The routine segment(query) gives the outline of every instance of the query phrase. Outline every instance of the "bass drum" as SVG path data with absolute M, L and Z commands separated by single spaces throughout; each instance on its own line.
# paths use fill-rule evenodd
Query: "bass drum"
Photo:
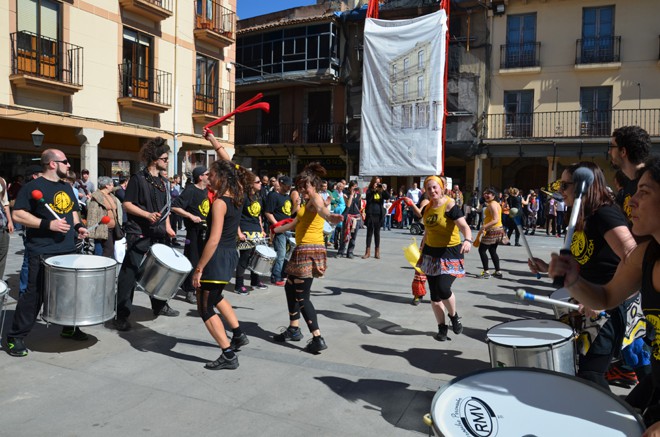
M 140 267 L 138 275 L 137 283 L 143 291 L 153 298 L 166 301 L 170 299 L 174 296 L 185 279 L 192 269 L 191 263 L 184 255 L 173 248 L 162 244 L 154 244 L 150 249 Z
M 447 437 L 482 436 L 529 436 L 546 437 L 594 435 L 599 437 L 622 436 L 641 436 L 644 431 L 643 420 L 630 407 L 617 397 L 603 390 L 595 384 L 578 378 L 545 370 L 517 368 L 483 370 L 456 378 L 439 389 L 432 401 L 431 413 L 424 418 L 425 423 L 432 428 L 435 435 Z
M 86 326 L 100 324 L 115 317 L 116 299 L 116 278 L 117 262 L 113 259 L 105 257 L 92 255 L 72 255 L 52 256 L 44 260 L 44 298 L 42 314 L 42 318 L 49 323 L 67 326 Z

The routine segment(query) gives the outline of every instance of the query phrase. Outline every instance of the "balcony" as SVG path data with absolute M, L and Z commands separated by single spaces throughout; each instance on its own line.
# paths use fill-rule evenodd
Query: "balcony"
M 173 0 L 119 0 L 120 5 L 124 10 L 132 12 L 153 21 L 161 21 L 170 17 L 173 16 Z
M 83 77 L 83 48 L 75 45 L 45 37 L 25 31 L 10 34 L 12 51 L 10 80 L 13 85 L 19 88 L 30 88 L 49 93 L 61 95 L 71 95 L 82 89 Z
M 500 52 L 500 69 L 521 69 L 536 68 L 540 67 L 540 54 L 541 42 L 534 42 L 532 43 L 509 44 L 501 45 Z
M 481 134 L 482 139 L 499 140 L 513 140 L 528 139 L 533 140 L 571 138 L 579 139 L 594 138 L 606 138 L 610 136 L 613 130 L 621 126 L 638 125 L 645 129 L 653 137 L 660 136 L 660 109 L 591 111 L 579 111 L 537 112 L 529 114 L 491 114 L 487 116 Z
M 211 88 L 204 85 L 193 86 L 193 118 L 196 122 L 207 123 L 232 111 L 235 103 L 234 97 L 234 93 L 225 89 Z M 229 123 L 230 121 L 225 122 Z
M 122 107 L 134 109 L 146 112 L 157 113 L 163 113 L 171 107 L 172 89 L 172 74 L 139 64 L 135 64 L 127 62 L 118 65 L 119 75 L 119 93 L 118 102 Z
M 235 43 L 235 24 L 236 20 L 235 13 L 229 9 L 224 7 L 215 1 L 208 3 L 202 6 L 213 8 L 205 10 L 198 10 L 195 16 L 195 24 L 194 35 L 197 40 L 204 41 L 215 46 L 222 48 Z
M 576 41 L 576 57 L 575 62 L 576 66 L 592 64 L 605 64 L 620 63 L 620 58 L 621 36 L 612 36 L 610 37 L 600 37 L 580 39 Z
M 292 124 L 282 124 L 270 126 L 252 125 L 236 125 L 235 130 L 236 139 L 235 142 L 238 145 L 257 144 L 302 144 L 300 145 L 321 143 L 340 144 L 345 142 L 346 132 L 346 123 L 294 123 Z

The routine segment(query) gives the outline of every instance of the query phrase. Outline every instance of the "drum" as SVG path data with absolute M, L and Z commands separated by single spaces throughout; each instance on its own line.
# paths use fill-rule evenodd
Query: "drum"
M 0 315 L 1 313 L 0 322 L 0 340 L 2 337 L 2 331 L 4 326 L 5 312 L 4 303 L 5 305 L 6 296 L 8 295 L 9 289 L 7 285 L 4 281 L 0 280 Z
M 68 326 L 86 326 L 100 324 L 114 317 L 116 304 L 116 278 L 117 262 L 113 259 L 101 256 L 72 254 L 70 255 L 53 256 L 44 260 L 44 288 L 42 318 L 49 323 Z
M 155 299 L 167 301 L 173 297 L 193 267 L 189 261 L 183 254 L 171 247 L 161 244 L 154 244 L 150 249 L 140 267 L 138 274 L 137 284 L 145 292 Z
M 568 302 L 571 297 L 567 289 L 562 287 L 553 292 L 550 296 L 550 298 L 564 302 Z M 553 309 L 555 316 L 555 318 L 559 319 L 570 311 L 568 308 L 556 305 L 553 305 Z
M 237 248 L 239 251 L 252 249 L 260 245 L 268 245 L 268 238 L 260 237 L 259 238 L 247 239 L 244 241 L 237 241 Z
M 643 421 L 629 406 L 615 396 L 604 391 L 593 383 L 566 375 L 545 370 L 517 368 L 480 370 L 457 378 L 440 388 L 433 399 L 430 414 L 424 417 L 426 424 L 432 428 L 436 436 L 452 437 L 457 436 L 528 436 L 545 437 L 568 436 L 640 436 L 644 431 Z
M 576 362 L 574 340 L 574 333 L 571 327 L 555 320 L 541 320 L 525 319 L 501 323 L 487 330 L 487 339 L 492 368 L 514 366 L 539 368 L 575 375 Z
M 269 276 L 273 265 L 277 257 L 277 254 L 274 249 L 264 245 L 260 245 L 256 247 L 254 252 L 251 256 L 248 263 L 248 269 L 253 272 L 261 276 Z
M 324 225 L 323 230 L 324 236 L 328 236 L 332 234 L 334 232 L 335 226 L 326 221 L 324 221 Z
M 287 248 L 285 256 L 285 261 L 289 261 L 294 250 L 296 246 L 296 241 L 295 237 L 288 237 L 286 243 L 286 248 Z

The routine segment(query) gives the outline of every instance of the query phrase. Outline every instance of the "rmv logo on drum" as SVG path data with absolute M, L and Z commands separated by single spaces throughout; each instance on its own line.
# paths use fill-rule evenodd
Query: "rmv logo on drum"
M 493 436 L 497 434 L 497 423 L 494 411 L 482 400 L 472 396 L 464 401 L 460 410 L 460 417 L 463 425 L 472 436 L 483 437 Z

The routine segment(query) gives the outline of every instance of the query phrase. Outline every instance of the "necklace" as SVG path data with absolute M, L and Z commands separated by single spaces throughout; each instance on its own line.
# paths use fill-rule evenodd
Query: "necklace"
M 145 179 L 153 186 L 157 189 L 162 192 L 164 192 L 166 187 L 165 183 L 161 177 L 159 176 L 157 177 L 157 181 L 145 168 Z

